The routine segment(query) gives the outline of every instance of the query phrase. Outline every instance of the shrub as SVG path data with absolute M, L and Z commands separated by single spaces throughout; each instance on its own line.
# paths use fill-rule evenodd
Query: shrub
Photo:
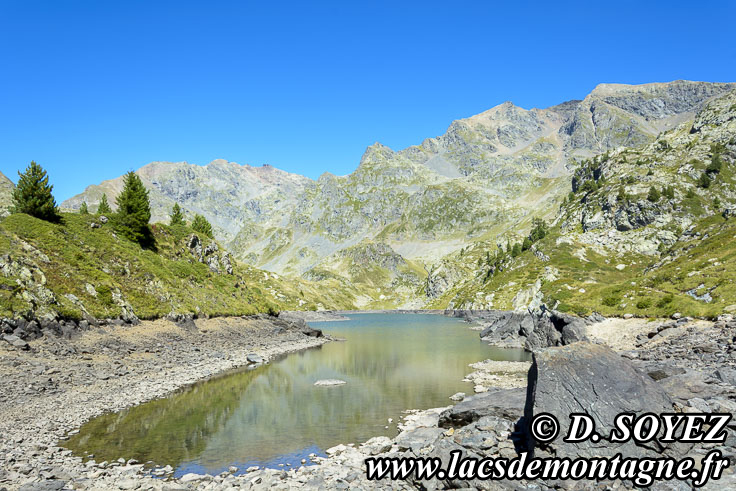
M 113 303 L 112 292 L 108 286 L 104 285 L 100 285 L 95 288 L 97 292 L 100 302 L 104 305 L 110 307 L 114 305 Z
M 80 207 L 79 212 L 80 214 L 85 215 L 89 214 L 88 207 L 86 201 L 83 201 Z
M 650 307 L 651 307 L 652 303 L 651 299 L 647 298 L 645 299 L 639 300 L 635 306 L 639 309 L 646 309 Z
M 675 194 L 674 187 L 670 185 L 663 188 L 662 194 L 668 199 L 673 199 L 675 198 Z
M 46 171 L 34 161 L 32 161 L 23 173 L 18 172 L 19 180 L 12 194 L 14 213 L 24 213 L 49 222 L 59 222 L 61 218 L 59 211 L 52 193 L 53 185 L 50 185 Z
M 602 301 L 603 305 L 610 307 L 614 307 L 617 306 L 620 302 L 620 297 L 612 295 L 610 296 L 604 297 Z
M 647 200 L 653 203 L 658 202 L 661 196 L 659 191 L 653 186 L 651 186 L 648 193 Z
M 667 294 L 658 301 L 656 305 L 659 308 L 664 308 L 674 300 L 674 296 L 671 294 Z

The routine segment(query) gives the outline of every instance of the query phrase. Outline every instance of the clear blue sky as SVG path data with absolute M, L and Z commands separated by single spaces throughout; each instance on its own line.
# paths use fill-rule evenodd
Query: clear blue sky
M 59 202 L 81 191 L 84 187 L 160 159 L 204 164 L 218 157 L 250 165 L 268 164 L 315 178 L 324 171 L 345 175 L 355 168 L 365 148 L 377 140 L 397 150 L 443 133 L 453 119 L 470 116 L 509 99 L 522 107 L 546 107 L 572 98 L 582 98 L 600 82 L 640 83 L 681 79 L 736 82 L 735 2 L 548 2 L 306 2 L 64 1 L 0 0 L 0 170 L 14 180 L 32 158 L 48 169 Z

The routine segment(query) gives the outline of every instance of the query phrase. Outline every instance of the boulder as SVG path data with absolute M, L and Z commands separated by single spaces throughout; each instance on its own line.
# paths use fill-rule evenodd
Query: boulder
M 715 371 L 714 375 L 716 379 L 720 381 L 731 385 L 736 387 L 736 368 L 732 367 L 721 367 Z
M 519 419 L 524 413 L 526 390 L 521 388 L 513 389 L 491 389 L 486 392 L 468 397 L 454 406 L 443 411 L 440 415 L 438 425 L 443 428 L 459 428 L 472 423 L 486 416 L 494 416 L 515 421 Z
M 26 342 L 17 336 L 10 334 L 6 334 L 2 336 L 4 340 L 16 349 L 27 350 L 30 348 L 27 342 Z
M 541 444 L 528 435 L 527 447 L 547 447 L 558 456 L 574 458 L 579 457 L 606 456 L 611 457 L 618 453 L 632 457 L 664 453 L 680 456 L 687 451 L 681 444 L 667 446 L 656 439 L 643 446 L 638 445 L 632 440 L 623 444 L 606 441 L 613 428 L 613 423 L 617 415 L 625 412 L 639 414 L 650 412 L 661 413 L 673 411 L 673 401 L 659 384 L 607 347 L 586 342 L 579 342 L 567 346 L 550 348 L 535 354 L 528 378 L 527 396 L 524 414 L 527 422 L 539 413 L 550 413 L 558 419 L 560 426 L 560 435 L 548 444 Z M 564 442 L 562 437 L 568 433 L 571 413 L 587 413 L 595 421 L 597 433 L 601 436 L 600 441 Z
M 417 454 L 421 451 L 420 450 L 436 443 L 437 440 L 441 437 L 444 432 L 443 429 L 435 427 L 421 427 L 403 432 L 396 437 L 394 441 L 399 448 L 400 451 L 411 450 Z
M 246 355 L 246 359 L 249 364 L 260 364 L 264 363 L 264 359 L 259 355 L 253 353 Z

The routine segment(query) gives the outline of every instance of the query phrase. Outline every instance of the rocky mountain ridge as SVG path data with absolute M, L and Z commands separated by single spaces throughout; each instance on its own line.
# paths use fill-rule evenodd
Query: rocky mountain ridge
M 322 175 L 317 181 L 272 169 L 256 168 L 218 161 L 203 166 L 157 163 L 142 168 L 139 172 L 154 201 L 154 219 L 164 219 L 175 200 L 190 213 L 203 213 L 215 226 L 216 234 L 236 257 L 264 269 L 290 275 L 323 276 L 327 271 L 349 283 L 362 279 L 356 286 L 364 295 L 363 307 L 417 306 L 441 294 L 454 283 L 427 291 L 426 286 L 432 282 L 427 273 L 454 259 L 460 251 L 475 244 L 524 235 L 534 217 L 543 216 L 550 221 L 570 190 L 571 176 L 583 160 L 599 154 L 655 141 L 658 135 L 692 118 L 708 101 L 736 85 L 679 81 L 632 86 L 603 83 L 584 98 L 544 109 L 524 109 L 507 102 L 475 116 L 453 122 L 444 134 L 398 152 L 377 143 L 367 149 L 355 171 L 347 176 Z M 406 261 L 419 266 L 415 286 L 387 296 L 395 277 L 378 283 L 368 271 L 375 266 L 353 258 L 352 268 L 345 268 L 340 253 L 366 243 L 383 243 Z M 84 193 L 62 204 L 73 209 L 86 199 L 93 206 L 104 188 L 112 199 L 116 192 L 115 181 L 88 188 Z
M 736 228 L 732 217 L 736 215 L 736 89 L 712 100 L 690 119 L 658 135 L 655 140 L 638 146 L 618 148 L 582 162 L 570 179 L 571 191 L 560 207 L 547 236 L 524 252 L 508 253 L 508 244 L 501 240 L 475 244 L 445 260 L 444 274 L 453 274 L 460 278 L 432 302 L 433 307 L 534 309 L 542 304 L 582 314 L 667 316 L 679 313 L 711 317 L 736 310 L 736 291 L 733 286 L 732 241 Z

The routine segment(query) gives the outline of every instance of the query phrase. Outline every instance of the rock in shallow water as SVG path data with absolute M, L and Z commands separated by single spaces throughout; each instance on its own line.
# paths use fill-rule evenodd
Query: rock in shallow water
M 342 380 L 336 379 L 322 379 L 324 380 L 319 380 L 314 383 L 315 386 L 334 386 L 343 385 L 347 383 L 347 382 Z

